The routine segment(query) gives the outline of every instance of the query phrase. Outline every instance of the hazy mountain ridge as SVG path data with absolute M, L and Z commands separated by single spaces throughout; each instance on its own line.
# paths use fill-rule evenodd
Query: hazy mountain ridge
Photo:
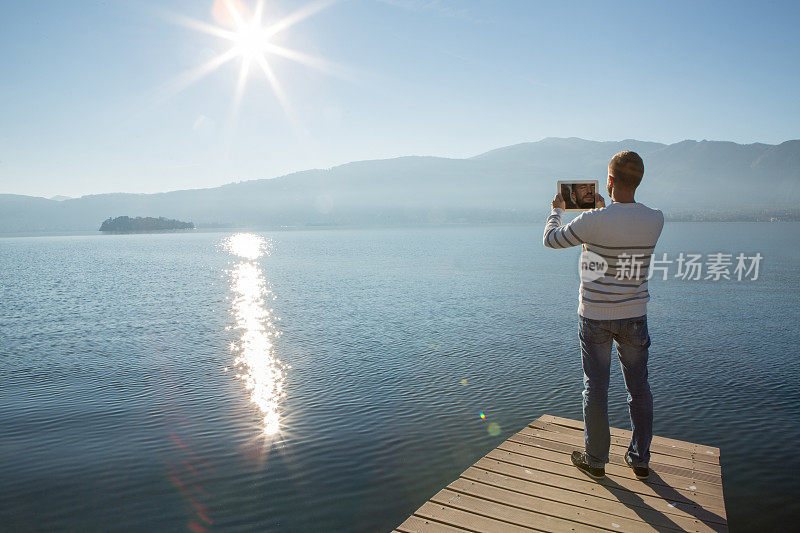
M 727 212 L 734 210 L 792 209 L 800 204 L 800 139 L 772 145 L 758 143 L 745 145 L 719 141 L 684 141 L 670 145 L 634 140 L 598 142 L 574 138 L 548 138 L 541 141 L 502 147 L 465 159 L 412 156 L 390 159 L 352 162 L 325 170 L 306 170 L 274 178 L 245 181 L 207 189 L 193 189 L 151 194 L 112 193 L 57 200 L 19 195 L 0 195 L 0 232 L 91 230 L 110 215 L 155 216 L 194 220 L 199 227 L 218 224 L 280 226 L 454 222 L 516 222 L 538 220 L 553 197 L 556 179 L 599 179 L 604 184 L 607 162 L 614 153 L 627 148 L 639 152 L 645 160 L 646 174 L 637 198 L 644 203 L 682 216 L 689 212 Z

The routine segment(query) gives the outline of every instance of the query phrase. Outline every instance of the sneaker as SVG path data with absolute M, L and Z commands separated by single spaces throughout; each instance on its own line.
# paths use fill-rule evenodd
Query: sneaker
M 589 465 L 585 459 L 584 453 L 579 451 L 573 451 L 571 455 L 571 461 L 577 468 L 596 480 L 601 480 L 605 475 L 605 471 L 604 467 L 594 467 Z
M 625 459 L 626 464 L 632 468 L 635 475 L 638 479 L 644 479 L 648 478 L 649 474 L 649 468 L 645 467 L 637 466 L 633 465 L 628 453 L 627 451 L 624 456 L 624 461 Z

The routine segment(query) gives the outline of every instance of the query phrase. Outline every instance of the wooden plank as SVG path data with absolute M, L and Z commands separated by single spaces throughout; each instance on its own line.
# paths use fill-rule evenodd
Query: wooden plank
M 720 507 L 720 501 L 703 495 L 675 491 L 667 496 L 663 496 L 647 485 L 629 479 L 606 476 L 606 480 L 599 482 L 585 476 L 575 476 L 573 471 L 555 463 L 531 461 L 526 456 L 516 459 L 497 450 L 497 457 L 483 457 L 473 467 L 491 472 L 547 485 L 560 487 L 580 493 L 630 504 L 643 504 L 652 508 L 661 509 L 666 513 L 693 516 L 705 521 L 716 521 L 720 523 L 727 523 L 724 508 Z M 517 464 L 526 461 L 530 464 Z
M 586 524 L 582 524 L 533 511 L 453 491 L 446 487 L 431 499 L 432 502 L 450 506 L 514 525 L 539 531 L 566 533 L 571 533 L 577 530 L 583 531 L 602 532 L 606 529 Z
M 661 486 L 645 483 L 630 477 L 607 474 L 604 480 L 597 481 L 576 470 L 573 466 L 565 463 L 547 463 L 535 457 L 525 456 L 498 449 L 485 458 L 523 466 L 532 471 L 540 471 L 560 475 L 577 480 L 591 481 L 602 486 L 612 487 L 630 491 L 640 495 L 648 495 L 669 500 L 673 502 L 678 502 L 705 507 L 717 514 L 724 517 L 724 503 L 721 497 L 670 487 L 662 488 Z M 480 461 L 477 465 L 481 465 Z
M 726 523 L 725 519 L 707 510 L 689 503 L 677 503 L 646 495 L 639 495 L 626 490 L 601 486 L 591 480 L 577 480 L 488 459 L 483 459 L 463 473 L 461 478 L 475 481 L 535 496 L 554 500 L 636 520 L 643 520 L 655 526 L 674 527 L 674 525 L 691 530 L 695 528 L 697 520 L 710 523 L 702 531 L 712 530 L 719 531 Z
M 625 532 L 648 531 L 658 531 L 655 526 L 644 521 L 634 512 L 622 514 L 626 509 L 623 504 L 602 500 L 602 508 L 593 507 L 587 499 L 578 494 L 565 491 L 555 496 L 567 497 L 563 502 L 535 496 L 507 488 L 463 478 L 460 478 L 447 487 L 452 491 L 513 507 L 550 516 L 552 517 L 582 524 L 581 529 L 590 526 Z M 692 531 L 708 533 L 715 530 L 710 527 L 690 519 Z M 677 530 L 686 530 L 671 520 L 667 520 L 660 525 Z M 569 524 L 570 531 L 576 526 Z
M 696 461 L 691 458 L 681 458 L 656 452 L 651 449 L 650 466 L 661 465 L 708 473 L 715 478 L 721 476 L 721 465 Z M 585 442 L 583 434 L 573 430 L 559 432 L 553 431 L 548 427 L 544 428 L 536 427 L 544 424 L 537 424 L 536 426 L 524 428 L 519 434 L 533 436 L 568 444 L 575 449 L 583 450 Z M 615 455 L 621 459 L 621 464 L 624 464 L 624 455 L 628 448 L 627 444 L 623 445 L 612 444 L 610 448 L 610 455 Z
M 707 455 L 683 448 L 679 448 L 653 442 L 650 448 L 651 454 L 655 456 L 669 456 L 717 466 L 716 473 L 720 473 L 718 456 Z M 527 428 L 531 430 L 539 429 L 561 434 L 576 435 L 583 440 L 584 430 L 537 420 L 529 424 Z M 621 446 L 626 451 L 630 442 L 630 437 L 625 438 L 611 434 L 611 446 Z
M 607 465 L 606 472 L 607 477 L 612 476 L 615 482 L 621 484 L 624 479 L 626 488 L 639 486 L 646 487 L 651 486 L 653 490 L 659 490 L 663 487 L 672 489 L 679 494 L 689 497 L 700 495 L 707 496 L 709 500 L 715 501 L 718 508 L 722 507 L 722 487 L 717 485 L 707 485 L 700 482 L 679 478 L 651 474 L 651 478 L 643 481 L 636 479 L 631 470 L 627 467 Z M 486 457 L 515 462 L 521 465 L 524 458 L 518 455 L 528 456 L 525 464 L 530 465 L 534 463 L 538 464 L 544 461 L 560 465 L 559 471 L 570 477 L 579 477 L 591 479 L 572 465 L 568 457 L 552 451 L 507 441 L 491 452 Z M 554 466 L 541 464 L 542 468 L 552 471 Z M 502 458 L 504 454 L 512 453 L 513 457 Z
M 690 450 L 703 449 L 704 453 L 708 451 L 712 453 L 708 455 L 719 456 L 719 449 L 690 442 L 658 436 L 654 436 L 653 440 L 668 446 Z M 583 431 L 585 423 L 581 420 L 576 420 L 568 419 L 551 415 L 542 415 L 536 421 L 547 422 Z M 618 428 L 611 428 L 613 434 L 626 438 L 630 438 L 631 434 L 630 430 Z
M 702 454 L 711 456 L 720 457 L 720 452 L 719 448 L 658 436 L 653 436 L 653 442 L 667 446 L 695 450 Z M 584 430 L 584 422 L 582 421 L 568 419 L 551 415 L 543 415 L 537 420 L 550 422 L 567 427 L 577 428 L 582 431 Z M 617 428 L 611 428 L 612 434 L 627 439 L 631 439 L 631 431 Z
M 427 520 L 441 523 L 474 532 L 481 532 L 492 533 L 496 532 L 509 533 L 530 533 L 531 529 L 513 524 L 492 519 L 479 514 L 445 505 L 438 504 L 428 501 L 413 514 Z
M 610 463 L 606 465 L 606 476 L 600 480 L 593 480 L 572 465 L 569 457 L 572 450 L 583 449 L 583 422 L 544 415 L 513 435 L 462 473 L 460 477 L 438 492 L 395 530 L 402 533 L 524 532 L 537 531 L 560 532 L 593 531 L 687 531 L 703 533 L 728 531 L 719 460 L 719 449 L 655 436 L 651 448 L 651 476 L 646 480 L 638 480 L 623 459 L 631 433 L 611 427 Z
M 469 531 L 464 529 L 412 515 L 395 530 L 402 533 L 463 533 Z
M 696 482 L 718 485 L 721 492 L 721 481 L 720 477 L 709 473 L 696 471 L 672 466 L 655 464 L 651 464 L 649 468 L 659 476 L 664 475 L 682 477 L 692 485 Z M 551 440 L 522 434 L 515 434 L 510 437 L 507 442 L 512 442 L 519 443 L 567 455 L 566 462 L 570 464 L 569 456 L 571 452 L 579 448 L 573 445 L 566 444 Z M 625 464 L 622 455 L 610 454 L 610 463 L 606 465 L 606 472 L 610 466 L 618 466 L 631 473 L 633 478 L 631 469 Z
M 656 449 L 651 448 L 650 464 L 658 464 L 708 473 L 716 480 L 722 473 L 719 463 L 712 463 L 707 460 L 703 461 L 697 461 L 686 451 L 689 457 L 679 457 L 674 455 L 662 453 Z M 519 434 L 543 438 L 570 445 L 574 449 L 584 449 L 584 444 L 583 432 L 577 430 L 564 428 L 560 431 L 554 430 L 557 426 L 537 422 L 533 425 L 522 429 Z M 610 449 L 611 455 L 623 457 L 628 448 L 628 444 L 615 444 L 612 436 L 612 443 Z
M 570 461 L 569 454 L 557 448 L 558 444 L 551 441 L 526 437 L 513 437 L 498 446 L 496 450 L 505 450 L 567 465 L 574 468 Z M 722 498 L 722 485 L 717 483 L 710 483 L 691 476 L 691 472 L 687 475 L 675 475 L 671 473 L 666 473 L 657 469 L 651 469 L 651 475 L 645 480 L 641 480 L 640 483 L 672 487 L 696 493 L 700 493 Z M 631 469 L 626 465 L 615 463 L 608 463 L 605 468 L 606 475 L 615 475 L 631 479 L 636 479 Z
M 721 478 L 712 474 L 664 465 L 651 464 L 651 472 L 657 473 L 656 477 L 651 476 L 651 480 L 661 476 L 682 477 L 690 485 L 696 485 L 696 481 L 702 484 L 716 485 L 716 491 L 721 493 Z M 567 454 L 566 462 L 570 465 L 569 456 L 577 447 L 555 441 L 523 434 L 514 434 L 505 442 L 521 444 L 561 454 Z M 624 471 L 631 473 L 633 478 L 632 470 L 627 466 L 620 455 L 610 454 L 611 462 L 606 465 L 606 472 L 610 468 L 620 467 Z

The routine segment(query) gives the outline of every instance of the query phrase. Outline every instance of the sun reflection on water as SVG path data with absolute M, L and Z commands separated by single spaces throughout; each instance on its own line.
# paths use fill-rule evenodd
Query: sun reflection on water
M 262 273 L 258 260 L 261 256 L 269 254 L 271 243 L 259 235 L 248 233 L 238 233 L 226 239 L 223 243 L 224 248 L 238 258 L 230 271 L 230 287 L 233 294 L 232 311 L 235 320 L 234 327 L 241 335 L 230 347 L 235 356 L 233 363 L 239 377 L 251 394 L 250 399 L 257 407 L 263 417 L 265 435 L 276 435 L 280 429 L 280 400 L 285 397 L 284 386 L 286 366 L 275 356 L 274 341 L 280 334 L 273 321 L 272 310 L 266 303 L 274 298 Z

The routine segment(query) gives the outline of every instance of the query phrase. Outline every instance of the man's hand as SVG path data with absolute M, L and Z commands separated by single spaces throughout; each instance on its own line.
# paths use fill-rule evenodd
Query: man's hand
M 553 209 L 558 208 L 563 209 L 561 210 L 565 209 L 565 202 L 561 194 L 556 194 L 553 201 L 551 205 Z
M 596 196 L 596 200 L 595 202 L 596 208 L 603 208 L 606 206 L 604 198 L 601 195 L 597 194 Z

